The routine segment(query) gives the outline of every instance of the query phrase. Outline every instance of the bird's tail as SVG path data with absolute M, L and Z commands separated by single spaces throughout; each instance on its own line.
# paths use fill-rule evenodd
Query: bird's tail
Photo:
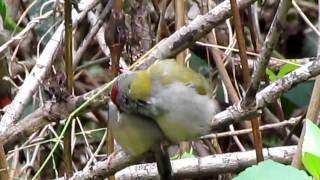
M 155 153 L 155 156 L 157 164 L 158 171 L 161 180 L 172 180 L 174 179 L 173 176 L 172 168 L 168 151 L 166 147 L 160 147 L 159 149 L 158 147 Z

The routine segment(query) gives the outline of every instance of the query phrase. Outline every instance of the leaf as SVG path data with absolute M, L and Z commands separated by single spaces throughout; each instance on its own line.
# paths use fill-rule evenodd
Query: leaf
M 4 18 L 5 20 L 6 14 L 6 6 L 4 1 L 2 0 L 0 0 L 0 14 L 3 20 Z
M 311 120 L 307 119 L 306 122 L 306 132 L 304 138 L 304 142 L 302 148 L 303 163 L 306 168 L 310 174 L 314 176 L 315 178 L 319 180 L 320 178 L 320 130 Z
M 178 153 L 169 159 L 173 160 L 183 159 L 195 157 L 193 154 L 193 152 L 191 148 L 190 152 L 185 152 L 182 154 L 181 155 L 178 151 Z
M 198 72 L 199 70 L 199 68 L 204 67 L 208 67 L 208 64 L 206 59 L 203 59 L 193 52 L 191 50 L 191 56 L 189 58 L 189 67 L 195 71 Z
M 19 32 L 22 30 L 19 26 L 17 26 L 16 22 L 11 18 L 13 17 L 7 16 L 5 18 L 4 24 L 4 28 L 9 31 L 12 32 L 14 31 Z
M 273 81 L 277 80 L 277 76 L 276 75 L 273 71 L 272 69 L 268 68 L 266 68 L 266 73 L 271 81 Z
M 286 179 L 295 180 L 312 180 L 312 177 L 308 176 L 304 171 L 296 169 L 296 168 L 278 163 L 271 160 L 267 160 L 248 168 L 242 172 L 236 177 L 232 180 L 282 180 Z
M 310 81 L 312 80 L 300 83 L 293 87 L 282 95 L 282 97 L 286 98 L 289 100 L 298 107 L 306 107 L 310 104 L 309 103 L 311 96 L 312 90 L 314 85 L 314 81 Z M 285 104 L 282 105 L 285 106 L 287 105 Z M 283 107 L 285 108 L 287 107 Z
M 277 75 L 277 77 L 278 79 L 283 77 L 287 74 L 293 71 L 299 67 L 299 66 L 291 64 L 287 64 L 283 66 L 279 71 Z
M 285 65 L 281 68 L 277 74 L 276 76 L 275 72 L 270 68 L 267 68 L 266 71 L 266 73 L 271 81 L 274 81 L 283 77 L 287 74 L 293 71 L 299 67 L 299 66 L 291 64 L 287 64 Z

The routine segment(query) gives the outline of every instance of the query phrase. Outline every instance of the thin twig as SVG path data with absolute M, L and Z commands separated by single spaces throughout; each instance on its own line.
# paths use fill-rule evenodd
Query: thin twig
M 292 0 L 292 4 L 297 11 L 301 17 L 306 23 L 317 35 L 318 36 L 320 37 L 320 32 L 312 23 L 308 18 L 303 12 L 300 8 L 296 1 L 294 0 Z
M 73 28 L 72 27 L 72 13 L 71 15 L 72 8 L 71 1 L 69 0 L 65 0 L 64 6 L 64 10 L 65 16 L 64 15 L 65 31 L 65 39 L 64 50 L 65 72 L 67 77 L 66 84 L 66 88 L 68 92 L 68 93 L 73 94 L 73 82 L 74 84 L 73 75 L 73 69 L 72 65 L 73 59 L 73 48 L 72 43 L 73 45 L 72 38 L 73 38 L 72 33 Z M 64 159 L 65 171 L 67 177 L 71 177 L 73 173 L 72 164 L 72 153 L 71 146 L 72 132 L 71 127 L 68 127 L 65 136 L 63 140 L 64 144 L 63 159 Z
M 252 82 L 246 94 L 243 102 L 243 106 L 253 106 L 254 104 L 254 97 L 260 86 L 260 82 L 263 77 L 265 74 L 265 70 L 270 60 L 271 54 L 280 37 L 280 33 L 283 29 L 284 26 L 285 28 L 287 13 L 291 4 L 291 0 L 281 0 L 280 4 L 279 4 L 277 12 L 270 28 L 267 36 L 262 48 L 260 58 L 259 58 L 256 70 L 254 72 Z
M 259 127 L 260 131 L 272 129 L 279 129 L 286 126 L 292 126 L 296 124 L 301 118 L 302 117 L 296 117 L 288 120 L 277 123 L 270 124 L 264 125 Z M 217 133 L 206 135 L 201 137 L 201 139 L 210 138 L 221 138 L 223 137 L 236 136 L 251 133 L 252 131 L 252 129 L 241 129 L 243 130 L 231 131 L 227 132 Z
M 73 61 L 73 66 L 74 68 L 77 67 L 78 63 L 79 63 L 82 56 L 87 49 L 88 45 L 90 44 L 92 39 L 96 34 L 100 28 L 103 24 L 107 16 L 110 12 L 112 7 L 112 0 L 110 0 L 102 11 L 99 17 L 97 22 L 95 24 L 91 29 L 89 33 L 88 33 L 80 46 L 75 54 Z
M 178 53 L 184 50 L 194 42 L 198 40 L 212 30 L 212 28 L 221 23 L 226 19 L 231 16 L 231 9 L 229 1 L 224 1 L 217 6 L 206 14 L 198 17 L 192 21 L 187 25 L 182 27 L 166 39 L 158 43 L 157 47 L 136 66 L 133 70 L 145 69 L 155 62 L 157 60 L 175 56 Z M 243 9 L 251 4 L 256 0 L 242 0 L 237 2 L 240 9 Z

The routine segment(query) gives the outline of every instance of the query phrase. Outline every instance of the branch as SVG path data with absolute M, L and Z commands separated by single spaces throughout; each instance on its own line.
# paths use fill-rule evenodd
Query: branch
M 136 162 L 141 158 L 137 157 L 134 157 L 130 156 L 123 151 L 118 151 L 109 156 L 107 160 L 101 161 L 96 163 L 95 165 L 78 172 L 73 175 L 70 179 L 103 179 L 128 166 L 135 163 Z M 62 178 L 58 178 L 58 180 L 62 180 L 66 179 L 63 176 Z
M 280 4 L 279 4 L 277 12 L 270 28 L 265 41 L 263 45 L 261 54 L 259 59 L 258 60 L 257 68 L 254 72 L 252 82 L 249 88 L 246 93 L 243 103 L 243 106 L 248 106 L 254 103 L 254 97 L 256 94 L 260 86 L 261 80 L 265 73 L 266 68 L 269 63 L 271 55 L 274 49 L 278 42 L 281 32 L 285 26 L 287 22 L 286 19 L 289 8 L 291 5 L 291 0 L 281 0 Z
M 260 131 L 272 129 L 276 129 L 283 130 L 281 129 L 287 126 L 293 126 L 297 124 L 301 118 L 301 116 L 298 117 L 294 117 L 289 119 L 290 120 L 285 120 L 278 123 L 275 123 L 263 125 L 259 127 L 259 129 Z M 212 138 L 220 138 L 225 137 L 242 135 L 247 134 L 252 132 L 252 128 L 246 128 L 248 129 L 244 129 L 233 131 L 229 131 L 225 132 L 215 133 L 209 134 L 201 137 L 201 139 Z
M 273 102 L 280 97 L 281 94 L 289 89 L 293 86 L 308 79 L 317 75 L 320 73 L 320 60 L 318 59 L 308 63 L 292 72 L 288 74 L 282 78 L 272 83 L 268 86 L 256 94 L 256 100 L 255 98 L 256 106 L 254 107 L 250 107 L 242 108 L 240 104 L 235 104 L 234 106 L 230 107 L 226 110 L 215 115 L 212 121 L 212 129 L 218 129 L 225 126 L 242 120 L 249 119 L 258 115 L 261 114 L 260 109 Z
M 0 140 L 3 144 L 7 144 L 9 142 L 14 142 L 18 143 L 18 139 L 23 139 L 30 136 L 33 133 L 42 128 L 46 125 L 66 118 L 70 112 L 83 103 L 91 96 L 100 90 L 98 89 L 92 91 L 83 95 L 68 99 L 68 102 L 64 102 L 58 103 L 48 102 L 43 106 L 39 108 L 33 112 L 17 123 L 10 127 L 5 131 L 0 133 Z M 89 107 L 82 112 L 83 114 L 87 110 L 89 111 L 105 105 L 110 98 L 104 95 L 102 95 L 97 98 L 93 100 Z
M 182 27 L 165 40 L 161 41 L 155 49 L 140 63 L 135 67 L 135 70 L 145 69 L 155 62 L 157 60 L 175 56 L 178 53 L 182 51 L 208 33 L 216 26 L 231 16 L 231 9 L 230 4 L 228 0 L 226 0 L 211 10 L 206 14 L 201 16 L 200 15 L 194 20 L 187 25 Z M 240 10 L 252 4 L 256 0 L 242 0 L 238 2 L 238 6 Z
M 90 32 L 87 34 L 85 38 L 82 42 L 77 51 L 73 60 L 73 67 L 75 68 L 78 64 L 79 63 L 82 56 L 87 49 L 93 38 L 102 26 L 112 7 L 112 2 L 114 1 L 109 0 L 107 5 L 104 8 L 99 16 L 99 17 L 95 23 L 91 28 Z
M 220 174 L 230 172 L 234 172 L 242 170 L 256 163 L 255 151 L 251 151 L 230 153 L 213 155 L 199 158 L 190 158 L 171 161 L 174 174 L 174 177 L 178 179 L 183 178 L 198 177 L 209 176 L 213 174 Z M 113 156 L 104 161 L 102 161 L 87 169 L 76 172 L 71 179 L 77 180 L 80 179 L 95 179 L 107 177 L 109 175 L 116 172 L 122 168 L 133 163 L 133 158 L 122 152 L 117 157 Z M 148 164 L 141 164 L 128 167 L 115 174 L 116 179 L 156 179 L 158 176 L 157 169 L 155 163 L 150 163 Z M 282 146 L 284 147 L 267 148 L 263 149 L 264 159 L 271 159 L 286 164 L 290 163 L 296 149 L 296 146 Z M 66 178 L 59 178 L 59 180 L 63 180 Z
M 36 61 L 36 65 L 33 68 L 29 75 L 27 76 L 14 99 L 8 107 L 0 122 L 0 133 L 6 131 L 12 124 L 18 120 L 25 107 L 29 100 L 36 91 L 40 84 L 46 77 L 56 55 L 56 53 L 61 46 L 61 43 L 63 39 L 64 26 L 65 25 L 61 24 L 53 35 L 50 40 L 47 44 L 42 53 Z M 98 0 L 93 0 L 92 3 L 87 5 L 86 9 L 76 16 L 73 16 L 73 26 L 75 27 L 86 15 L 89 10 L 96 4 Z

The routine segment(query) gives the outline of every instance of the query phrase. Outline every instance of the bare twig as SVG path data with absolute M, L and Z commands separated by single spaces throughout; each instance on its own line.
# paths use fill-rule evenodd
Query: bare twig
M 270 124 L 264 125 L 259 127 L 260 131 L 264 130 L 273 129 L 283 128 L 285 126 L 292 126 L 296 124 L 300 119 L 302 117 L 294 117 L 296 118 L 292 118 L 286 121 L 284 121 L 277 123 Z M 235 136 L 240 135 L 247 134 L 252 132 L 252 129 L 243 129 L 241 130 L 233 131 L 218 133 L 206 135 L 201 137 L 202 139 L 207 138 L 219 138 L 231 136 Z
M 9 177 L 8 167 L 5 153 L 2 142 L 0 141 L 1 142 L 0 145 L 0 179 L 7 180 L 11 179 Z
M 285 26 L 287 13 L 289 8 L 291 5 L 291 0 L 281 0 L 275 17 L 269 30 L 268 34 L 264 43 L 262 49 L 260 57 L 258 61 L 257 68 L 254 72 L 252 82 L 245 96 L 245 98 L 243 102 L 243 106 L 247 106 L 254 105 L 254 97 L 260 86 L 260 82 L 262 78 L 265 74 L 265 70 L 268 64 L 273 50 L 278 41 L 281 32 L 283 27 Z
M 185 0 L 174 0 L 175 14 L 175 20 L 176 30 L 177 30 L 185 25 L 185 8 L 186 4 Z M 186 52 L 182 51 L 176 56 L 176 60 L 181 63 L 184 64 L 185 58 L 185 53 Z
M 228 124 L 232 124 L 241 120 L 260 114 L 259 109 L 273 102 L 278 98 L 279 98 L 282 93 L 286 91 L 294 85 L 301 82 L 306 81 L 306 80 L 319 74 L 320 72 L 320 60 L 316 60 L 308 63 L 292 72 L 288 74 L 282 78 L 272 83 L 268 86 L 256 94 L 256 100 L 255 98 L 256 106 L 254 107 L 250 107 L 242 108 L 241 105 L 237 104 L 220 113 L 216 114 L 212 120 L 212 127 L 215 129 L 220 128 Z
M 53 12 L 51 11 L 50 11 L 45 14 L 39 17 L 35 18 L 27 24 L 27 26 L 20 32 L 8 41 L 2 45 L 0 47 L 0 53 L 4 51 L 7 48 L 14 42 L 18 40 L 20 40 L 24 38 L 26 34 L 34 28 L 37 24 L 41 22 L 41 20 L 45 19 L 51 16 Z
M 187 48 L 189 45 L 198 40 L 209 32 L 210 32 L 212 28 L 219 24 L 231 16 L 231 9 L 229 1 L 224 1 L 216 7 L 203 16 L 199 16 L 194 20 L 187 25 L 182 27 L 165 40 L 160 42 L 160 44 L 147 56 L 134 69 L 136 70 L 141 69 L 145 69 L 155 62 L 156 60 L 174 56 L 178 53 Z M 237 2 L 240 9 L 242 9 L 248 6 L 256 0 L 242 0 Z
M 239 52 L 241 63 L 242 75 L 245 89 L 247 90 L 249 87 L 251 80 L 250 75 L 250 71 L 248 65 L 247 57 L 246 52 L 245 40 L 243 32 L 242 24 L 238 7 L 237 6 L 236 0 L 230 0 L 232 12 L 234 18 L 234 22 L 236 34 L 237 42 L 239 48 Z M 262 146 L 262 139 L 260 131 L 259 132 L 260 117 L 256 117 L 252 119 L 251 120 L 251 124 L 253 135 L 253 142 L 256 152 L 257 162 L 263 161 Z
M 64 58 L 65 62 L 65 72 L 67 77 L 67 81 L 66 85 L 67 91 L 71 94 L 73 94 L 73 82 L 74 84 L 73 75 L 73 69 L 72 65 L 73 59 L 73 48 L 72 43 L 73 45 L 72 38 L 73 38 L 72 33 L 72 13 L 71 15 L 72 7 L 71 2 L 70 0 L 66 0 L 64 4 L 65 22 L 65 41 L 64 50 L 65 54 Z M 65 168 L 65 172 L 67 177 L 71 177 L 73 173 L 72 162 L 72 152 L 71 148 L 72 130 L 70 125 L 67 129 L 65 136 L 63 140 L 64 145 L 63 156 Z
M 110 12 L 112 7 L 112 0 L 110 0 L 103 10 L 102 11 L 99 17 L 97 22 L 96 22 L 94 26 L 92 26 L 91 30 L 87 35 L 80 46 L 79 47 L 77 51 L 73 60 L 73 67 L 75 68 L 78 64 L 83 54 L 87 48 L 92 39 L 96 34 L 100 28 L 103 24 L 105 19 Z
M 296 1 L 294 0 L 292 0 L 292 4 L 297 11 L 300 15 L 301 17 L 306 23 L 317 35 L 318 36 L 320 36 L 320 32 L 312 23 L 308 18 L 303 12 L 300 8 Z

